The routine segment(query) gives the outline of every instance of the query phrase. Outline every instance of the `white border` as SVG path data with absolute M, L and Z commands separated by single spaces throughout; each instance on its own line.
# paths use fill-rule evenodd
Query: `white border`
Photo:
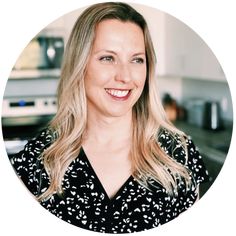
M 236 19 L 233 2 L 220 0 L 216 1 L 207 0 L 203 1 L 199 0 L 180 0 L 176 1 L 166 0 L 161 0 L 151 1 L 145 0 L 133 1 L 131 0 L 127 2 L 139 3 L 155 7 L 173 15 L 184 22 L 197 32 L 207 43 L 214 52 L 223 68 L 231 88 L 233 102 L 235 103 L 235 91 L 233 87 L 233 82 L 236 78 L 235 67 L 236 38 L 235 25 Z M 236 158 L 232 157 L 235 152 L 235 145 L 231 145 L 230 151 L 224 166 L 216 182 L 202 199 L 194 206 L 175 220 L 163 226 L 139 234 L 148 235 L 154 234 L 163 235 L 179 235 L 183 236 L 188 235 L 194 236 L 205 235 L 236 235 L 234 212 L 236 211 L 235 190 L 235 177 Z M 11 68 L 19 54 L 31 38 L 49 23 L 72 10 L 97 2 L 88 0 L 84 1 L 72 0 L 50 1 L 11 0 L 0 3 L 0 28 L 1 32 L 0 55 L 0 71 L 1 79 L 0 88 L 1 102 L 6 80 L 10 72 Z M 76 235 L 80 233 L 84 235 L 97 234 L 92 232 L 79 229 L 66 223 L 44 210 L 28 193 L 24 186 L 20 184 L 11 167 L 6 157 L 6 154 L 1 136 L 0 175 L 0 185 L 1 189 L 0 198 L 0 218 L 1 220 L 0 235 L 22 235 L 26 236 L 31 235 Z M 236 143 L 234 135 L 231 143 Z

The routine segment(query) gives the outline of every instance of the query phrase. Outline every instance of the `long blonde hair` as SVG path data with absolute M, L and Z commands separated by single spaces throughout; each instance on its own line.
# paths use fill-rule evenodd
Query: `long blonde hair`
M 38 197 L 40 201 L 50 196 L 56 192 L 61 194 L 63 177 L 69 165 L 79 154 L 82 144 L 82 138 L 85 131 L 87 118 L 87 107 L 85 90 L 84 85 L 84 77 L 88 60 L 93 45 L 97 24 L 106 19 L 117 19 L 121 21 L 128 21 L 137 24 L 143 31 L 146 49 L 147 67 L 147 76 L 145 85 L 142 94 L 133 108 L 133 123 L 132 146 L 130 152 L 133 171 L 133 176 L 143 185 L 147 187 L 147 179 L 151 177 L 163 186 L 170 195 L 177 186 L 176 179 L 181 177 L 189 183 L 189 174 L 186 168 L 169 157 L 162 149 L 158 143 L 158 135 L 162 129 L 166 129 L 174 136 L 176 133 L 183 137 L 183 134 L 178 130 L 167 120 L 158 95 L 155 74 L 155 54 L 150 34 L 146 22 L 142 16 L 128 4 L 115 2 L 108 2 L 93 5 L 86 9 L 77 20 L 73 28 L 66 47 L 63 62 L 60 82 L 58 88 L 58 111 L 54 118 L 50 124 L 50 128 L 53 133 L 55 138 L 50 146 L 44 151 L 42 155 L 45 168 L 50 178 L 50 186 L 46 191 Z

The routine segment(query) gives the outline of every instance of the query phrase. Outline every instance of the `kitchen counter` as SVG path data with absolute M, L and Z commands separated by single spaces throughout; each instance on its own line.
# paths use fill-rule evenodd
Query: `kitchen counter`
M 228 149 L 230 145 L 232 133 L 232 126 L 228 126 L 224 129 L 215 131 L 210 130 L 206 130 L 196 126 L 194 126 L 182 121 L 177 121 L 174 123 L 176 127 L 183 131 L 192 138 L 195 144 L 198 148 L 201 155 L 206 156 L 206 157 L 222 164 L 224 163 L 226 156 L 228 152 Z
M 194 126 L 182 121 L 178 121 L 174 123 L 176 127 L 183 131 L 189 136 L 190 136 L 197 147 L 200 153 L 203 158 L 204 163 L 209 174 L 209 181 L 205 183 L 200 185 L 200 197 L 202 197 L 208 190 L 214 182 L 218 176 L 226 158 L 230 144 L 231 140 L 232 132 L 232 125 L 228 126 L 224 129 L 216 131 L 207 130 Z

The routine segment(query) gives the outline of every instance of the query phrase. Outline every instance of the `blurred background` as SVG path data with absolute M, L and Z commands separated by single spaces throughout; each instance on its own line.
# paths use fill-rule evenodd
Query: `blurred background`
M 162 101 L 168 117 L 176 126 L 187 134 L 191 136 L 203 158 L 210 175 L 210 182 L 203 184 L 200 190 L 201 197 L 215 180 L 219 173 L 225 160 L 230 145 L 233 123 L 233 113 L 231 96 L 229 87 L 223 71 L 214 54 L 202 39 L 184 23 L 169 15 L 156 9 L 134 4 L 130 4 L 146 17 L 151 32 L 157 57 L 156 77 L 158 81 L 158 87 Z M 60 70 L 63 53 L 70 32 L 76 19 L 83 10 L 82 8 L 63 16 L 47 26 L 33 38 L 19 56 L 10 74 L 5 90 L 2 109 L 2 128 L 6 149 L 9 157 L 22 149 L 26 142 L 37 134 L 53 117 L 57 109 L 56 90 L 60 74 Z

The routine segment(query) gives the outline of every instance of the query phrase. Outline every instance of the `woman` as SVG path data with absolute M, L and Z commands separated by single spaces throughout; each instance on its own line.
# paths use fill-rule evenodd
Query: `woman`
M 200 156 L 191 140 L 173 126 L 167 119 L 158 97 L 155 76 L 155 55 L 150 35 L 144 18 L 129 5 L 122 3 L 102 3 L 91 6 L 84 11 L 75 24 L 66 47 L 60 83 L 58 89 L 58 112 L 47 129 L 43 130 L 37 138 L 29 142 L 23 151 L 19 153 L 12 159 L 12 163 L 21 179 L 44 207 L 63 220 L 83 228 L 99 232 L 116 233 L 136 232 L 152 228 L 165 223 L 173 219 L 192 205 L 198 197 L 198 187 L 200 183 L 207 180 L 208 176 Z

